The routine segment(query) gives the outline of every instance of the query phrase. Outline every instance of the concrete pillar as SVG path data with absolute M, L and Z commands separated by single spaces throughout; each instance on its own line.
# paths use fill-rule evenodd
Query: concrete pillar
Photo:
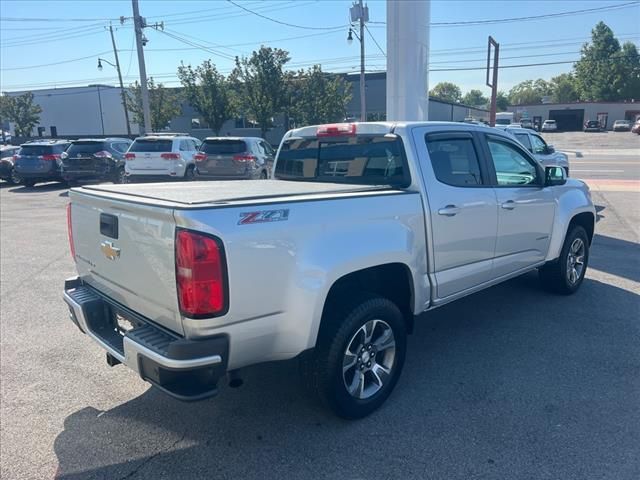
M 387 91 L 386 102 L 387 120 L 394 121 L 421 121 L 428 120 L 428 64 L 429 42 L 430 0 L 387 0 Z

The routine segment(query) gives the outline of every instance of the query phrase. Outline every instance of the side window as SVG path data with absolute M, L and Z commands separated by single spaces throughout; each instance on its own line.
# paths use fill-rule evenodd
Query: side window
M 189 148 L 188 140 L 181 140 L 180 143 L 179 147 L 180 151 L 187 151 L 191 150 Z
M 263 141 L 261 144 L 267 155 L 271 156 L 275 156 L 275 152 L 272 147 L 268 143 Z
M 259 141 L 258 141 L 254 143 L 253 146 L 256 152 L 257 153 L 263 156 L 266 156 L 266 151 L 264 147 L 263 142 Z
M 126 144 L 118 142 L 119 143 L 111 143 L 109 147 L 119 153 L 124 153 L 126 150 L 125 146 Z
M 536 135 L 532 135 L 531 138 L 533 146 L 533 152 L 538 154 L 542 154 L 546 153 L 547 149 L 547 146 L 543 139 L 542 139 Z
M 431 140 L 427 136 L 427 146 L 433 169 L 437 180 L 448 185 L 462 187 L 482 185 L 482 182 L 478 158 L 473 142 L 472 138 L 459 138 L 441 139 L 439 138 Z
M 498 186 L 513 186 L 537 184 L 537 171 L 535 166 L 531 163 L 529 159 L 514 146 L 508 143 L 488 138 L 487 141 L 493 163 L 496 173 Z
M 522 134 L 517 134 L 515 135 L 518 141 L 524 145 L 529 151 L 533 152 L 531 142 L 529 139 L 529 135 L 525 133 L 520 133 Z

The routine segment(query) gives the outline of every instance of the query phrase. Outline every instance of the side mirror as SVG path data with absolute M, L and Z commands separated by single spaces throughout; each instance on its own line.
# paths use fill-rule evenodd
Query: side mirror
M 563 167 L 555 166 L 546 166 L 545 169 L 545 187 L 551 186 L 555 186 L 564 185 L 567 180 L 567 176 L 566 171 Z
M 546 150 L 548 154 L 550 154 L 555 153 L 555 149 L 553 145 L 547 145 Z

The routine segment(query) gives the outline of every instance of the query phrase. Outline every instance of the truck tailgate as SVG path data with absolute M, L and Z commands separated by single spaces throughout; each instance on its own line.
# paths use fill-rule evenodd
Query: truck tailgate
M 82 280 L 116 301 L 157 323 L 179 334 L 184 333 L 178 307 L 175 276 L 174 246 L 175 224 L 172 209 L 138 204 L 89 195 L 76 191 L 70 191 L 71 217 L 77 269 Z

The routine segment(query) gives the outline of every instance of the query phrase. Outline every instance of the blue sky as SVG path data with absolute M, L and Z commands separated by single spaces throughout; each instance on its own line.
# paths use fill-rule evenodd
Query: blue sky
M 210 57 L 223 73 L 231 71 L 234 55 L 246 55 L 263 44 L 288 50 L 291 57 L 290 67 L 297 69 L 320 63 L 326 71 L 359 72 L 359 47 L 357 41 L 349 46 L 346 41 L 350 0 L 319 0 L 235 1 L 246 8 L 280 21 L 297 25 L 303 28 L 282 25 L 251 14 L 224 0 L 200 1 L 183 0 L 179 1 L 140 0 L 140 11 L 149 23 L 164 21 L 165 33 L 146 28 L 145 33 L 149 41 L 145 53 L 148 74 L 168 85 L 178 85 L 175 73 L 180 61 L 195 65 Z M 105 28 L 110 19 L 133 15 L 130 0 L 54 1 L 0 0 L 0 90 L 6 91 L 93 84 L 117 84 L 116 71 L 107 64 L 101 72 L 96 67 L 98 57 L 114 61 L 109 33 Z M 431 29 L 430 86 L 442 81 L 452 81 L 466 90 L 477 87 L 485 91 L 483 70 L 437 72 L 438 69 L 482 67 L 485 61 L 487 36 L 492 35 L 501 45 L 501 65 L 567 61 L 579 58 L 580 45 L 589 38 L 591 29 L 600 19 L 608 24 L 621 41 L 632 41 L 640 46 L 640 2 L 624 8 L 543 19 L 468 26 L 435 26 Z M 525 17 L 619 5 L 629 1 L 527 1 L 447 1 L 433 0 L 431 7 L 431 23 Z M 123 75 L 127 84 L 136 80 L 138 73 L 131 19 L 123 23 L 113 20 Z M 498 88 L 505 90 L 523 80 L 542 77 L 546 79 L 570 70 L 570 64 L 501 69 Z M 386 1 L 369 1 L 370 19 L 369 29 L 382 50 L 386 50 Z M 367 35 L 367 70 L 385 69 L 385 56 Z

